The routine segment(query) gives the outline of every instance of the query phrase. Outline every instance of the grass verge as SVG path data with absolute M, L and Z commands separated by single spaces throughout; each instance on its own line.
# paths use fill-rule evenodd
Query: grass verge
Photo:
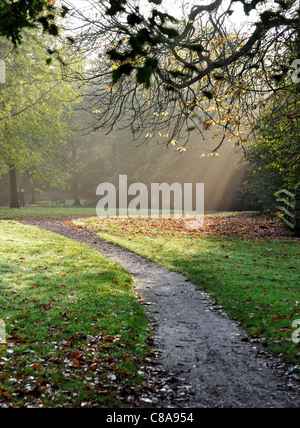
M 280 355 L 289 363 L 299 365 L 300 347 L 291 339 L 295 329 L 292 327 L 293 321 L 300 318 L 300 292 L 299 288 L 300 254 L 299 240 L 274 236 L 262 238 L 256 234 L 269 228 L 267 221 L 257 224 L 252 219 L 247 224 L 245 219 L 213 219 L 210 227 L 217 233 L 210 234 L 208 229 L 205 234 L 201 230 L 194 230 L 182 227 L 179 221 L 155 220 L 132 218 L 125 219 L 109 218 L 105 219 L 93 218 L 73 222 L 77 225 L 93 229 L 98 235 L 107 240 L 123 246 L 174 271 L 180 273 L 193 282 L 201 289 L 210 293 L 224 309 L 229 316 L 238 320 L 251 336 L 258 338 L 275 354 Z M 242 227 L 241 235 L 231 236 L 222 236 L 225 227 L 230 228 L 235 220 L 235 233 L 239 220 Z M 270 219 L 270 230 L 275 233 L 277 225 Z M 246 233 L 251 226 L 256 233 Z
M 0 407 L 22 406 L 47 407 L 122 407 L 129 396 L 134 396 L 144 378 L 140 370 L 149 349 L 146 343 L 150 333 L 145 313 L 134 292 L 131 276 L 119 265 L 108 260 L 88 247 L 37 228 L 10 221 L 0 221 L 0 317 L 5 323 L 6 343 L 0 345 Z

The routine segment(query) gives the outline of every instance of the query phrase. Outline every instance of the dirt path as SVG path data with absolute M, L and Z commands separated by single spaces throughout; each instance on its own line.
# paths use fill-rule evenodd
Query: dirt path
M 277 358 L 271 357 L 260 343 L 252 339 L 234 322 L 226 317 L 220 308 L 210 300 L 208 295 L 196 289 L 195 285 L 187 281 L 180 275 L 171 272 L 123 248 L 106 242 L 90 232 L 67 226 L 62 220 L 29 220 L 27 222 L 89 245 L 107 257 L 122 264 L 134 276 L 139 293 L 148 304 L 146 309 L 156 328 L 156 338 L 153 346 L 157 351 L 157 361 L 149 362 L 146 369 L 148 386 L 139 399 L 140 407 L 223 408 L 275 408 L 300 407 L 299 381 L 286 373 L 287 367 Z

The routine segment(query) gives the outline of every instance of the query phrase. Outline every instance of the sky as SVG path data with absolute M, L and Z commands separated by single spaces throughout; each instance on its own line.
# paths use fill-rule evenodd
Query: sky
M 166 8 L 167 12 L 176 17 L 180 17 L 182 13 L 182 3 L 184 2 L 186 10 L 190 10 L 193 5 L 202 4 L 209 4 L 212 0 L 163 0 L 162 5 Z M 230 19 L 231 21 L 239 27 L 247 20 L 249 23 L 249 18 L 244 14 L 243 7 L 241 3 L 236 3 L 233 8 L 234 12 Z M 67 3 L 72 4 L 76 7 L 82 10 L 91 10 L 91 3 L 87 0 L 67 0 Z M 143 0 L 138 2 L 141 9 L 147 10 L 149 5 L 148 0 Z M 224 8 L 228 7 L 229 0 L 223 0 Z M 255 13 L 253 13 L 249 16 L 252 22 L 255 18 Z

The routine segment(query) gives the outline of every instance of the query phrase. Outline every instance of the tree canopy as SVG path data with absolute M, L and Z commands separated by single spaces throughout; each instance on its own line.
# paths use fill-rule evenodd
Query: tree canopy
M 44 55 L 47 47 L 42 43 L 38 33 L 30 31 L 23 35 L 24 41 L 17 49 L 12 49 L 8 41 L 1 39 L 0 44 L 2 53 L 5 60 L 7 71 L 6 84 L 1 86 L 0 97 L 1 112 L 0 117 L 0 174 L 9 173 L 15 176 L 26 171 L 33 177 L 37 177 L 49 180 L 58 179 L 59 164 L 57 158 L 57 148 L 64 143 L 68 134 L 67 115 L 71 113 L 72 104 L 79 100 L 76 87 L 65 78 L 64 71 L 59 64 L 50 66 L 46 64 Z M 11 189 L 11 199 L 13 205 L 17 205 L 16 198 L 16 182 Z
M 162 83 L 173 89 L 182 89 L 190 86 L 217 70 L 223 70 L 243 57 L 245 62 L 258 52 L 264 39 L 274 35 L 277 29 L 285 39 L 290 39 L 294 33 L 299 31 L 299 21 L 300 13 L 299 2 L 295 0 L 275 0 L 271 2 L 236 0 L 225 2 L 221 0 L 212 1 L 205 5 L 198 5 L 193 2 L 187 3 L 184 20 L 180 20 L 169 14 L 154 7 L 148 17 L 141 13 L 140 8 L 128 0 L 109 0 L 110 6 L 106 10 L 106 15 L 114 19 L 114 24 L 118 33 L 118 43 L 108 53 L 112 59 L 121 63 L 114 72 L 113 77 L 115 82 L 124 74 L 129 74 L 136 69 L 138 81 L 149 86 L 152 73 L 158 74 Z M 238 3 L 242 4 L 246 15 L 249 16 L 251 11 L 257 11 L 257 18 L 255 23 L 236 49 L 229 49 L 230 44 L 225 42 L 220 50 L 209 51 L 204 26 L 201 33 L 197 31 L 197 24 L 210 23 L 210 41 L 214 38 L 223 39 L 227 37 L 225 25 L 233 12 L 233 6 Z M 184 70 L 170 70 L 159 61 L 158 53 L 163 47 L 166 55 L 174 55 Z M 148 0 L 157 6 L 163 4 L 163 0 Z M 126 14 L 127 26 L 121 18 L 122 14 Z M 261 3 L 267 3 L 260 10 Z
M 225 139 L 243 142 L 247 140 L 249 131 L 270 96 L 281 91 L 294 90 L 295 86 L 291 79 L 293 61 L 297 58 L 299 51 L 299 29 L 300 15 L 299 0 L 261 2 L 257 1 L 212 1 L 200 6 L 191 1 L 185 2 L 180 16 L 173 16 L 162 0 L 150 1 L 148 9 L 134 0 L 105 1 L 101 2 L 90 0 L 92 7 L 88 12 L 77 10 L 82 26 L 82 32 L 77 39 L 78 43 L 84 44 L 93 62 L 88 75 L 91 84 L 96 84 L 91 99 L 91 107 L 95 114 L 95 126 L 110 129 L 127 126 L 138 140 L 154 137 L 168 144 L 177 144 L 181 140 L 178 150 L 182 150 L 192 130 L 197 130 L 204 138 L 207 131 L 214 130 L 215 138 L 219 140 L 216 144 L 216 151 Z M 230 20 L 237 5 L 242 6 L 245 14 L 245 25 L 240 29 Z
M 266 107 L 261 119 L 258 130 L 256 139 L 247 147 L 246 154 L 246 159 L 249 161 L 250 175 L 246 185 L 247 192 L 258 207 L 265 211 L 273 211 L 276 207 L 274 195 L 280 188 L 284 188 L 294 192 L 296 187 L 300 185 L 300 123 L 299 106 L 300 108 L 299 96 L 295 95 L 287 100 L 286 99 L 278 100 L 278 113 Z
M 54 36 L 58 35 L 59 31 L 56 21 L 56 16 L 58 15 L 64 18 L 68 14 L 68 9 L 64 4 L 60 7 L 55 5 L 55 1 L 51 0 L 2 0 L 0 4 L 0 36 L 6 37 L 12 41 L 15 46 L 22 42 L 22 30 L 38 26 L 42 27 L 44 31 Z

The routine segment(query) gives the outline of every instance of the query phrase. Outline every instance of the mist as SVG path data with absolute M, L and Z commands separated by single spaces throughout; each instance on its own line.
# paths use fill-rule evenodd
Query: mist
M 204 183 L 205 189 L 205 211 L 236 211 L 243 210 L 245 203 L 241 189 L 247 172 L 246 164 L 241 149 L 234 148 L 232 142 L 224 142 L 217 155 L 212 156 L 212 152 L 216 146 L 216 142 L 211 135 L 205 140 L 195 132 L 191 134 L 190 142 L 185 147 L 186 151 L 179 152 L 176 146 L 159 144 L 155 139 L 148 142 L 134 141 L 131 132 L 123 130 L 106 133 L 102 131 L 97 131 L 83 137 L 80 146 L 79 162 L 83 163 L 88 151 L 90 160 L 78 176 L 81 195 L 93 200 L 96 195 L 96 189 L 99 184 L 107 182 L 114 184 L 118 188 L 119 175 L 128 175 L 128 185 L 139 182 L 146 184 L 149 190 L 152 183 L 166 183 L 170 185 L 174 183 Z

